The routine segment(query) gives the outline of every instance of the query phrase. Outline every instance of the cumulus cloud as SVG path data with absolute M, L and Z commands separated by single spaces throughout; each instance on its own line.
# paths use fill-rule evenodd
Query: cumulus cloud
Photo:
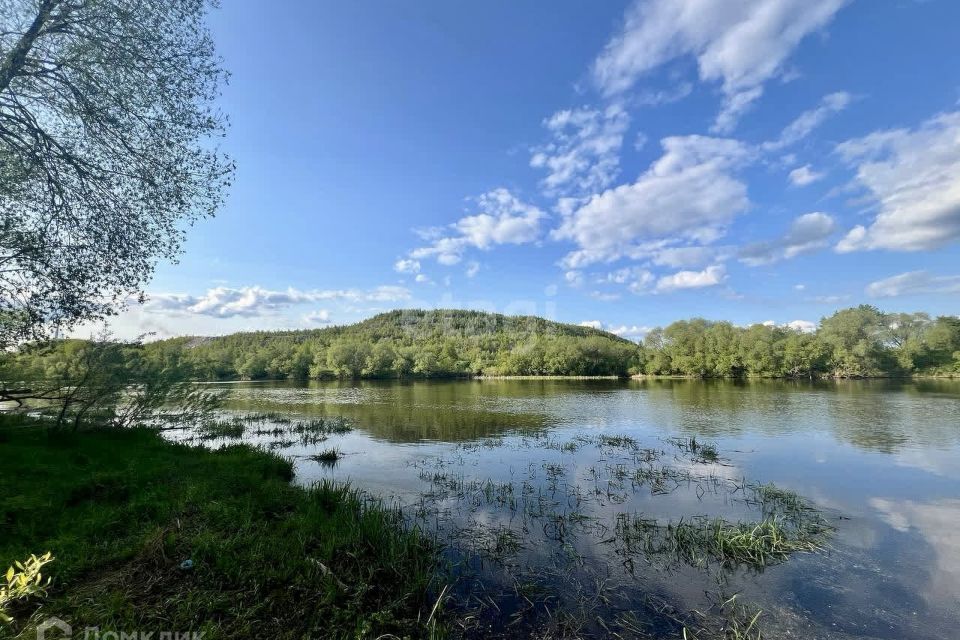
M 866 287 L 866 293 L 873 297 L 892 297 L 905 295 L 926 294 L 949 294 L 960 293 L 960 275 L 952 276 L 934 276 L 923 270 L 918 270 L 904 273 L 871 283 Z
M 797 186 L 806 186 L 823 178 L 825 174 L 823 173 L 812 170 L 810 165 L 808 164 L 790 171 L 788 178 L 792 185 Z
M 642 339 L 646 334 L 653 330 L 653 328 L 648 326 L 630 325 L 622 325 L 618 326 L 608 326 L 606 330 L 611 333 L 618 336 L 634 340 Z
M 239 288 L 219 287 L 208 289 L 205 294 L 198 296 L 188 294 L 164 293 L 151 294 L 143 307 L 145 311 L 175 315 L 198 315 L 222 318 L 270 315 L 282 309 L 301 304 L 340 300 L 354 302 L 370 301 L 383 302 L 394 302 L 410 299 L 410 292 L 405 287 L 383 286 L 368 290 L 314 290 L 304 291 L 291 288 L 281 291 L 270 290 L 257 286 Z
M 804 37 L 828 24 L 847 0 L 745 0 L 733 3 L 710 0 L 638 0 L 627 12 L 623 29 L 607 45 L 593 65 L 593 78 L 606 96 L 621 94 L 631 88 L 640 77 L 677 58 L 692 57 L 697 61 L 700 79 L 705 82 L 720 82 L 724 96 L 724 104 L 714 124 L 717 131 L 730 131 L 742 114 L 761 96 L 765 82 L 784 73 L 784 64 Z
M 590 320 L 579 323 L 582 326 L 599 330 L 603 330 L 618 336 L 634 340 L 642 338 L 647 333 L 651 331 L 652 327 L 633 325 L 615 325 L 605 324 L 598 320 Z
M 639 266 L 632 266 L 619 269 L 603 274 L 597 274 L 593 276 L 593 281 L 597 284 L 608 284 L 625 285 L 629 291 L 640 294 L 647 293 L 651 285 L 655 280 L 655 275 L 648 270 Z M 593 297 L 600 299 L 612 299 L 599 292 L 593 292 Z
M 410 259 L 399 259 L 394 265 L 394 270 L 400 273 L 412 274 L 420 272 L 421 265 L 418 260 Z
M 322 325 L 331 323 L 331 319 L 329 311 L 321 309 L 309 312 L 303 316 L 303 321 L 308 324 L 317 324 Z
M 541 183 L 549 195 L 593 193 L 610 185 L 619 172 L 619 156 L 625 134 L 629 126 L 629 117 L 624 109 L 617 103 L 603 109 L 583 108 L 559 111 L 542 122 L 552 136 L 552 140 L 547 144 L 534 148 L 530 163 L 531 167 L 545 169 L 548 173 Z
M 652 257 L 653 264 L 672 268 L 694 267 L 703 265 L 711 261 L 715 257 L 715 252 L 711 247 L 697 246 L 692 246 L 688 247 L 669 247 L 662 249 L 656 251 Z
M 914 130 L 898 129 L 877 132 L 841 143 L 836 150 L 842 158 L 856 168 L 855 184 L 863 189 L 879 211 L 870 225 L 854 227 L 835 247 L 838 252 L 875 249 L 914 251 L 934 249 L 960 239 L 960 111 L 936 115 Z
M 441 264 L 452 265 L 460 262 L 465 251 L 471 248 L 486 250 L 496 245 L 529 243 L 538 239 L 540 232 L 540 222 L 547 215 L 535 206 L 522 202 L 506 189 L 499 188 L 477 197 L 477 203 L 480 213 L 462 218 L 438 234 L 434 229 L 429 238 L 433 242 L 428 246 L 417 248 L 410 252 L 410 258 L 414 260 L 433 257 Z M 443 236 L 450 230 L 454 232 Z
M 432 284 L 431 278 L 425 274 L 420 273 L 415 276 L 415 282 L 421 284 Z
M 594 196 L 567 218 L 553 234 L 555 238 L 573 240 L 580 248 L 564 257 L 564 266 L 575 268 L 598 262 L 609 262 L 620 258 L 644 256 L 670 242 L 686 239 L 707 243 L 722 235 L 722 227 L 750 206 L 745 185 L 732 176 L 732 171 L 750 157 L 752 150 L 735 140 L 693 135 L 666 138 L 661 141 L 664 153 L 637 181 L 608 190 Z
M 479 272 L 481 267 L 480 262 L 474 261 L 469 262 L 465 271 L 466 277 L 471 278 L 475 277 Z
M 788 232 L 781 238 L 772 241 L 757 243 L 744 247 L 740 252 L 740 258 L 742 262 L 750 266 L 756 266 L 768 264 L 826 247 L 830 236 L 836 228 L 836 224 L 833 218 L 825 213 L 814 212 L 799 216 L 793 222 Z
M 681 271 L 674 274 L 662 277 L 658 280 L 655 288 L 655 292 L 667 292 L 681 289 L 700 288 L 714 286 L 723 282 L 726 277 L 724 265 L 712 265 L 701 271 Z
M 817 327 L 817 323 L 806 320 L 794 320 L 784 324 L 785 327 L 804 333 L 812 333 L 816 331 Z

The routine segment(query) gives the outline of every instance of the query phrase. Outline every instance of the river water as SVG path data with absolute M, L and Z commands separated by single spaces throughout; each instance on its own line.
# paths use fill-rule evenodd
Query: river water
M 343 416 L 355 430 L 310 445 L 260 429 L 248 429 L 245 438 L 295 459 L 298 481 L 307 484 L 326 478 L 346 481 L 404 509 L 411 523 L 442 537 L 451 565 L 448 606 L 468 636 L 682 637 L 683 628 L 704 638 L 733 623 L 745 627 L 755 614 L 765 637 L 823 638 L 960 639 L 960 381 L 852 381 L 828 382 L 648 380 L 487 380 L 471 381 L 240 383 L 219 385 L 228 392 L 227 411 L 242 415 L 267 413 L 293 420 Z M 687 524 L 758 522 L 771 515 L 759 487 L 771 484 L 803 497 L 803 513 L 825 526 L 813 552 L 800 551 L 758 567 L 677 548 L 673 526 Z M 342 455 L 334 465 L 313 460 L 310 456 L 333 447 Z

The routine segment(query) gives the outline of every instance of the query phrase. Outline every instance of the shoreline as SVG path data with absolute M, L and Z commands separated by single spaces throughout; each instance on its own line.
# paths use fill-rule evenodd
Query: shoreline
M 487 375 L 425 376 L 337 378 L 333 377 L 315 378 L 259 378 L 255 379 L 189 380 L 195 384 L 229 384 L 283 382 L 402 382 L 425 381 L 482 381 L 505 380 L 678 380 L 709 381 L 719 380 L 730 381 L 763 380 L 798 381 L 884 380 L 960 380 L 960 373 L 955 374 L 915 374 L 899 376 L 889 375 L 865 376 L 837 376 L 833 375 L 811 376 L 706 376 L 672 374 L 577 375 Z

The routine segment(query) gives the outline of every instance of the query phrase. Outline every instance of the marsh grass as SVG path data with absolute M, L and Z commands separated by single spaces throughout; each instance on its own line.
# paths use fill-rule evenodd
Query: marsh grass
M 711 443 L 704 443 L 697 441 L 696 436 L 688 438 L 669 438 L 666 441 L 685 453 L 689 454 L 691 458 L 694 462 L 707 463 L 717 463 L 720 459 L 719 452 L 715 444 Z
M 246 445 L 231 445 L 215 450 L 172 442 L 147 429 L 99 430 L 50 436 L 28 420 L 0 419 L 0 433 L 4 442 L 3 492 L 0 496 L 0 564 L 6 565 L 42 548 L 58 558 L 48 571 L 53 580 L 41 616 L 55 615 L 77 626 L 97 626 L 104 631 L 154 630 L 203 631 L 205 639 L 252 637 L 288 638 L 319 637 L 331 638 L 433 636 L 444 631 L 435 610 L 439 590 L 437 550 L 432 540 L 405 524 L 402 514 L 342 484 L 325 482 L 304 490 L 290 484 L 293 466 L 286 460 Z M 16 611 L 17 631 L 30 638 L 40 614 L 33 609 Z M 187 573 L 178 567 L 188 558 L 194 567 Z
M 233 439 L 238 439 L 243 437 L 246 431 L 246 426 L 243 421 L 237 418 L 231 419 L 224 419 L 209 421 L 202 424 L 196 429 L 198 437 L 202 440 Z
M 308 456 L 309 459 L 326 466 L 333 466 L 342 458 L 342 454 L 337 448 L 331 448 L 312 455 Z

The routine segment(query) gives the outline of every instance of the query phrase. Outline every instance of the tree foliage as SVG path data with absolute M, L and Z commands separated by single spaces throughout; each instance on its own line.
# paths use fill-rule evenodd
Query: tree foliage
M 648 334 L 643 342 L 641 355 L 643 371 L 650 374 L 720 377 L 752 376 L 769 377 L 865 377 L 909 375 L 915 373 L 946 374 L 960 373 L 960 319 L 947 316 L 932 319 L 926 314 L 886 313 L 867 305 L 839 311 L 823 320 L 815 333 L 804 333 L 790 328 L 758 324 L 743 328 L 724 322 L 713 322 L 701 319 L 677 322 Z
M 179 252 L 185 225 L 214 213 L 222 201 L 233 167 L 211 142 L 223 133 L 225 121 L 212 105 L 224 77 L 203 20 L 209 3 L 199 0 L 0 0 L 0 347 L 48 335 L 51 329 L 111 315 L 148 280 L 158 259 L 173 259 Z
M 53 428 L 71 427 L 75 430 L 85 424 L 120 427 L 149 423 L 158 419 L 196 420 L 206 416 L 219 406 L 220 395 L 190 383 L 191 373 L 174 362 L 162 360 L 147 353 L 141 341 L 121 342 L 104 335 L 92 340 L 64 340 L 32 345 L 0 359 L 0 400 L 16 403 L 21 407 L 46 416 Z
M 679 321 L 651 331 L 640 345 L 591 328 L 557 323 L 534 317 L 513 317 L 469 311 L 393 311 L 354 325 L 314 330 L 240 333 L 216 338 L 184 337 L 125 346 L 132 367 L 126 375 L 143 380 L 136 367 L 149 367 L 149 371 L 177 371 L 181 376 L 199 380 L 345 378 L 457 377 L 479 375 L 627 375 L 635 373 L 705 377 L 867 377 L 921 374 L 960 375 L 960 318 L 946 316 L 932 319 L 926 314 L 886 314 L 868 305 L 840 311 L 822 321 L 816 333 L 806 333 L 786 327 L 758 324 L 747 327 L 701 319 Z M 49 349 L 25 348 L 6 358 L 38 378 L 52 379 L 71 367 L 85 341 L 61 341 Z

